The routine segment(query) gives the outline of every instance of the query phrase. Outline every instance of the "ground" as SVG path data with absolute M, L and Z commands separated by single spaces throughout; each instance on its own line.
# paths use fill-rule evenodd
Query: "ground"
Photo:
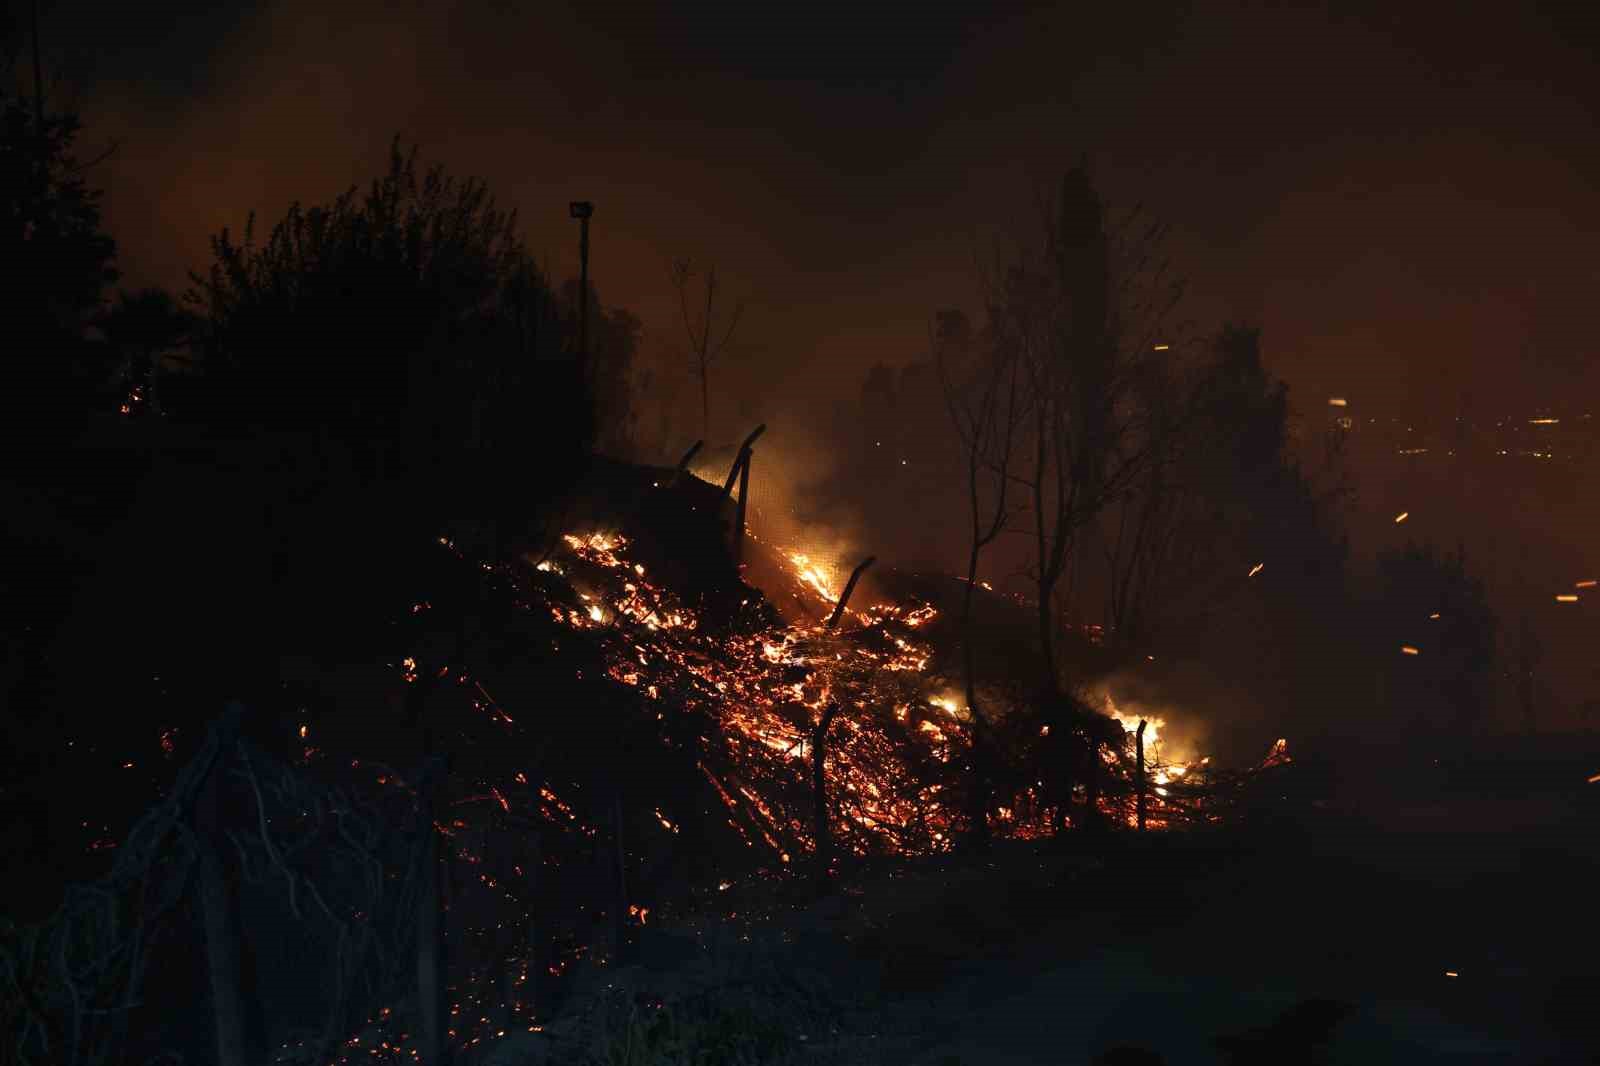
M 1279 825 L 1201 837 L 1119 837 L 1098 844 L 1003 846 L 983 861 L 948 859 L 875 867 L 843 876 L 838 893 L 818 904 L 773 906 L 771 886 L 731 890 L 711 909 L 650 932 L 646 966 L 616 978 L 670 1000 L 685 968 L 719 959 L 696 988 L 750 1025 L 785 1029 L 766 1057 L 733 1054 L 703 1061 L 879 1063 L 889 1066 L 1034 1066 L 1157 1061 L 1170 1065 L 1484 1063 L 1552 1066 L 1600 1062 L 1600 934 L 1589 919 L 1600 874 L 1600 842 L 1563 820 L 1517 833 L 1329 818 L 1314 824 Z M 540 1061 L 541 1035 L 493 1060 L 507 1065 Z M 760 1010 L 745 1010 L 752 973 L 770 973 Z M 618 1056 L 611 1062 L 696 1061 L 690 1057 Z M 1118 1048 L 1146 1050 L 1155 1058 L 1104 1057 Z M 611 1016 L 611 1035 L 628 1031 Z

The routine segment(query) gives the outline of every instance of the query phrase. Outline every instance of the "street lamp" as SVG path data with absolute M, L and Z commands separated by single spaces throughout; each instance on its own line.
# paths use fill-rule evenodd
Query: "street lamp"
M 594 212 L 593 203 L 586 201 L 574 201 L 569 203 L 569 216 L 580 221 L 580 273 L 579 346 L 580 360 L 587 362 L 588 253 L 589 243 L 589 220 Z

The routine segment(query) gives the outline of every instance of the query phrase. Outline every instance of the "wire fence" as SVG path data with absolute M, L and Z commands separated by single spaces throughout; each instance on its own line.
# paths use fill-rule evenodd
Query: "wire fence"
M 55 914 L 33 925 L 0 925 L 0 1012 L 11 1035 L 2 1050 L 5 1063 L 92 1066 L 116 1062 L 177 1063 L 198 1058 L 231 1066 L 268 1061 L 324 1061 L 375 1003 L 406 999 L 420 1003 L 415 986 L 428 983 L 419 928 L 440 905 L 431 804 L 444 764 L 435 758 L 409 777 L 388 768 L 336 781 L 281 762 L 243 734 L 244 708 L 234 703 L 212 724 L 198 753 L 180 770 L 169 793 L 134 824 L 108 873 L 92 883 L 69 886 Z M 287 962 L 305 979 L 257 982 L 258 974 L 282 975 Z M 195 991 L 209 989 L 209 1012 L 197 1011 Z M 442 960 L 434 953 L 436 990 L 443 988 Z M 437 1031 L 421 1035 L 437 1051 L 445 1037 Z M 177 1024 L 169 1017 L 180 1005 L 184 1016 Z M 196 1034 L 210 1033 L 209 1050 Z

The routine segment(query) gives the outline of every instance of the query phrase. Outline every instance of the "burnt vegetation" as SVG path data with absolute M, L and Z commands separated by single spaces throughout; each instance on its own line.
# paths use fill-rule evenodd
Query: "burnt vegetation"
M 976 313 L 939 313 L 925 363 L 868 375 L 865 406 L 899 405 L 940 428 L 908 440 L 859 442 L 862 507 L 880 531 L 919 521 L 920 487 L 872 468 L 911 452 L 955 491 L 964 573 L 896 563 L 892 541 L 847 579 L 766 538 L 742 502 L 770 439 L 751 433 L 724 485 L 632 455 L 640 320 L 544 272 L 492 191 L 394 143 L 387 170 L 367 186 L 217 235 L 188 292 L 107 291 L 117 277 L 88 172 L 72 160 L 77 122 L 4 98 L 4 258 L 35 265 L 6 289 L 14 451 L 36 457 L 5 476 L 19 516 L 7 526 L 5 850 L 17 860 L 0 935 L 3 1062 L 506 1062 L 688 1063 L 968 1061 L 979 1045 L 924 1000 L 958 986 L 982 1003 L 1071 959 L 1193 936 L 1196 914 L 1213 921 L 1196 952 L 1268 942 L 1290 918 L 1237 899 L 1242 882 L 1270 882 L 1324 915 L 1361 875 L 1315 843 L 1354 833 L 1361 812 L 1336 799 L 1332 768 L 1364 730 L 1481 729 L 1498 625 L 1465 557 L 1421 545 L 1382 559 L 1375 582 L 1351 571 L 1337 439 L 1295 442 L 1287 390 L 1265 370 L 1257 330 L 1183 327 L 1160 225 L 1107 207 L 1082 166 L 1041 203 L 1039 231 L 996 257 Z M 1132 678 L 1123 694 L 1181 686 L 1166 661 L 1230 677 L 1260 705 L 1295 706 L 1302 737 L 1279 739 L 1272 720 L 1233 718 L 1248 754 L 1214 763 L 1154 713 L 1118 710 L 1107 679 Z M 1234 1063 L 1313 1061 L 1355 1011 L 1344 999 L 1312 994 L 1237 1007 L 1199 1042 Z M 709 436 L 709 375 L 742 320 L 685 262 L 673 269 Z M 1159 1063 L 1176 1045 L 1115 1010 L 1103 1028 L 1064 1036 L 1060 1062 Z M 1437 739 L 1424 750 L 1440 778 L 1471 777 L 1477 755 Z M 1063 999 L 1122 979 L 1107 971 L 1058 981 Z M 1293 951 L 1336 953 L 1333 932 L 1290 935 Z M 994 587 L 995 558 L 1022 559 L 1020 579 Z M 1574 1042 L 1594 1038 L 1570 1004 L 1559 1017 Z M 1406 715 L 1376 718 L 1374 687 Z

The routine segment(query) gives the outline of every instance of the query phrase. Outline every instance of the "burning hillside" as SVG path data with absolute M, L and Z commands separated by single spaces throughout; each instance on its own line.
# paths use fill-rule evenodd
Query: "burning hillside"
M 274 987 L 263 1006 L 284 1024 L 278 1062 L 322 1061 L 318 1049 L 375 1050 L 381 1062 L 416 1057 L 417 1010 L 404 1006 L 405 945 L 423 942 L 420 921 L 440 899 L 452 954 L 446 1039 L 462 1049 L 514 1030 L 537 1031 L 576 976 L 621 960 L 643 932 L 698 908 L 749 914 L 761 887 L 787 881 L 785 870 L 830 877 L 854 859 L 941 856 L 978 834 L 1027 842 L 1093 823 L 1160 829 L 1216 820 L 1233 779 L 1169 747 L 1164 718 L 1119 707 L 1109 692 L 1050 702 L 1007 678 L 1027 677 L 1025 607 L 986 588 L 975 589 L 986 672 L 973 710 L 961 670 L 960 581 L 882 570 L 863 583 L 800 551 L 748 535 L 738 570 L 725 549 L 725 498 L 699 480 L 621 464 L 609 474 L 632 485 L 569 509 L 570 530 L 510 555 L 472 544 L 468 530 L 438 537 L 404 574 L 414 600 L 395 625 L 385 666 L 332 675 L 283 704 L 276 719 L 240 716 L 231 733 L 161 730 L 159 762 L 181 768 L 165 800 L 120 842 L 98 832 L 89 849 L 116 859 L 116 878 L 181 874 L 193 854 L 176 821 L 217 762 L 215 808 L 234 811 L 246 907 L 263 928 L 321 922 L 356 946 L 333 961 L 346 977 L 373 968 L 364 992 L 325 1009 Z M 363 1036 L 336 1038 L 344 1022 L 376 1009 Z M 424 888 L 434 846 L 446 887 Z
M 677 695 L 656 717 L 687 713 L 712 726 L 699 735 L 699 767 L 724 803 L 728 820 L 751 847 L 765 847 L 780 864 L 815 849 L 814 788 L 809 770 L 818 740 L 825 744 L 824 778 L 831 835 L 851 854 L 920 854 L 949 850 L 969 816 L 959 801 L 972 743 L 972 720 L 953 675 L 954 649 L 929 638 L 951 636 L 934 603 L 913 599 L 846 606 L 835 628 L 826 623 L 841 594 L 841 582 L 802 553 L 759 546 L 767 555 L 767 572 L 783 575 L 778 588 L 768 579 L 770 601 L 799 606 L 791 623 L 775 618 L 762 593 L 751 588 L 733 625 L 708 624 L 632 557 L 626 532 L 566 534 L 558 551 L 535 565 L 553 622 L 600 637 L 610 679 L 659 702 L 664 692 Z M 1148 722 L 1143 739 L 1154 789 L 1147 824 L 1160 827 L 1179 812 L 1194 813 L 1168 785 L 1203 775 L 1206 760 L 1163 760 L 1160 719 Z M 1003 835 L 1034 836 L 1074 819 L 1051 810 L 1039 783 L 1021 783 L 994 802 L 990 829 Z M 1103 787 L 1097 800 L 1105 816 L 1130 822 L 1138 721 L 1117 714 L 1111 716 L 1124 726 L 1127 743 L 1102 749 L 1106 768 L 1124 787 Z M 1038 726 L 1038 739 L 1049 740 L 1050 725 Z M 818 727 L 830 721 L 829 735 L 819 738 Z

